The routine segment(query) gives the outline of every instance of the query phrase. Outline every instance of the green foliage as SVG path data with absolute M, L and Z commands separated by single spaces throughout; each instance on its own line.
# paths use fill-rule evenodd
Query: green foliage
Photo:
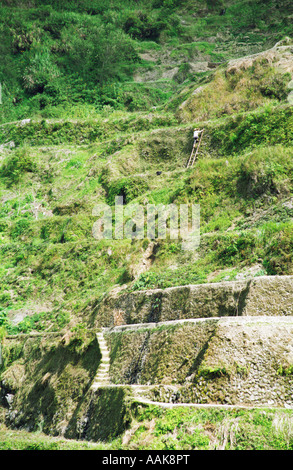
M 228 378 L 231 374 L 231 372 L 225 367 L 219 367 L 221 366 L 215 367 L 208 367 L 204 365 L 201 365 L 198 371 L 198 375 L 201 376 L 205 377 L 208 379 L 212 380 L 223 376 L 228 376 Z
M 288 188 L 286 185 L 286 181 L 291 177 L 293 169 L 291 154 L 291 150 L 281 146 L 274 147 L 268 147 L 255 151 L 244 159 L 240 167 L 237 183 L 237 188 L 240 194 L 244 196 L 244 197 L 257 198 L 261 196 L 265 193 L 278 194 L 281 192 L 287 192 Z
M 40 432 L 13 431 L 2 426 L 0 426 L 1 450 L 23 450 L 27 449 L 54 450 L 113 450 L 118 449 L 167 450 L 212 450 L 220 448 L 226 442 L 225 450 L 292 450 L 292 415 L 289 409 L 282 411 L 273 409 L 255 410 L 221 410 L 213 408 L 203 408 L 197 409 L 181 407 L 172 410 L 150 405 L 144 405 L 135 402 L 130 409 L 135 419 L 132 429 L 130 442 L 122 444 L 120 438 L 102 442 L 89 443 L 85 441 L 68 440 L 60 437 L 50 437 Z M 228 437 L 225 441 L 223 428 L 228 430 Z
M 93 105 L 97 110 L 106 105 L 128 109 L 130 102 L 104 95 L 102 88 L 105 84 L 132 81 L 133 75 L 144 64 L 137 51 L 154 43 L 160 48 L 164 63 L 166 53 L 178 59 L 179 72 L 175 78 L 179 87 L 187 78 L 193 81 L 194 77 L 183 64 L 197 57 L 206 56 L 207 60 L 222 61 L 231 56 L 230 47 L 217 47 L 208 39 L 220 30 L 227 31 L 233 48 L 242 48 L 241 43 L 247 43 L 247 53 L 263 49 L 264 44 L 271 45 L 270 30 L 277 40 L 290 33 L 290 26 L 287 19 L 288 14 L 285 5 L 277 5 L 266 2 L 256 4 L 250 1 L 234 2 L 226 7 L 226 15 L 219 15 L 223 7 L 223 1 L 209 2 L 203 6 L 198 2 L 190 6 L 188 1 L 171 0 L 142 2 L 113 0 L 109 5 L 105 0 L 66 2 L 50 1 L 29 3 L 23 0 L 19 9 L 16 1 L 12 0 L 1 6 L 0 47 L 1 56 L 0 81 L 3 86 L 3 104 L 0 116 L 2 122 L 21 119 L 32 116 L 63 117 L 65 111 L 75 113 L 71 105 L 82 102 Z M 275 81 L 267 77 L 260 81 L 264 96 L 282 100 L 285 92 L 283 78 L 281 74 Z M 141 107 L 149 92 L 141 82 L 140 97 Z M 162 85 L 154 83 L 153 87 L 159 93 Z M 168 102 L 169 96 L 160 94 L 164 103 Z M 249 40 L 241 38 L 247 33 Z M 139 108 L 137 103 L 131 110 Z
M 184 449 L 205 450 L 220 449 L 224 445 L 225 450 L 264 450 L 275 449 L 283 450 L 292 448 L 292 432 L 290 428 L 292 421 L 292 415 L 290 411 L 280 411 L 271 409 L 257 410 L 221 410 L 214 408 L 200 408 L 196 410 L 186 407 L 178 407 L 171 409 L 136 404 L 132 409 L 136 419 L 140 425 L 139 432 L 134 434 L 129 444 L 132 448 L 180 450 Z M 228 436 L 226 440 L 223 429 L 228 430 Z M 151 421 L 154 425 L 149 427 Z
M 189 63 L 184 63 L 182 64 L 181 64 L 178 71 L 174 76 L 174 81 L 175 79 L 178 83 L 182 83 L 191 76 L 191 67 Z
M 0 344 L 2 343 L 4 339 L 7 334 L 7 331 L 5 327 L 4 326 L 0 326 Z M 1 321 L 1 316 L 0 318 L 0 323 Z
M 236 279 L 258 263 L 256 275 L 293 274 L 292 200 L 293 186 L 292 144 L 293 138 L 292 106 L 285 105 L 290 77 L 266 63 L 260 63 L 237 74 L 226 74 L 224 66 L 214 72 L 212 64 L 263 50 L 291 31 L 286 2 L 245 2 L 157 0 L 143 1 L 70 0 L 22 1 L 10 0 L 0 7 L 0 79 L 2 86 L 1 125 L 0 212 L 0 343 L 6 335 L 36 332 L 52 332 L 49 344 L 39 342 L 39 336 L 23 345 L 5 346 L 3 370 L 12 366 L 27 368 L 19 395 L 23 394 L 16 407 L 24 416 L 18 425 L 59 433 L 60 413 L 78 420 L 99 359 L 95 337 L 87 343 L 88 325 L 100 324 L 100 302 L 114 286 L 128 284 L 125 292 Z M 131 402 L 132 411 L 140 426 L 127 435 L 130 444 L 110 440 L 112 436 L 121 433 L 129 422 L 122 404 L 122 389 L 116 387 L 110 395 L 108 389 L 97 403 L 89 402 L 95 428 L 106 422 L 103 438 L 109 438 L 111 448 L 205 449 L 223 445 L 223 430 L 227 432 L 226 449 L 292 449 L 292 415 L 278 416 L 278 410 L 230 410 L 150 407 Z M 142 203 L 199 203 L 201 207 L 201 242 L 196 253 L 183 252 L 180 240 L 159 240 L 145 265 L 145 256 L 150 240 L 93 240 L 91 209 L 99 202 L 111 204 L 122 194 L 126 205 L 136 200 Z M 219 106 L 211 115 L 207 112 L 205 125 L 206 131 L 201 154 L 194 168 L 186 170 L 184 165 L 191 151 L 193 122 L 182 123 L 162 110 L 167 103 L 172 112 L 189 98 L 196 87 L 203 85 L 212 85 L 202 104 L 203 108 Z M 48 440 L 38 435 L 13 438 L 11 433 L 0 439 L 4 449 L 56 449 L 70 444 Z M 203 367 L 198 372 L 209 380 L 228 378 L 231 372 L 226 366 Z M 150 321 L 159 321 L 161 313 L 161 298 L 158 293 L 151 305 Z M 277 373 L 285 378 L 292 377 L 292 366 L 278 365 Z M 18 323 L 12 323 L 17 310 L 29 309 L 31 313 Z M 62 334 L 62 343 L 54 342 L 54 332 L 70 328 L 69 339 Z M 209 63 L 209 71 L 194 73 L 195 61 Z M 245 377 L 247 369 L 237 365 L 234 372 Z M 222 90 L 228 95 L 227 109 L 222 106 Z M 14 123 L 27 117 L 34 118 L 28 123 Z M 49 305 L 45 312 L 40 309 L 41 302 Z M 229 101 L 235 90 L 235 104 Z M 17 149 L 6 148 L 13 141 Z M 156 177 L 157 168 L 162 170 L 160 177 Z M 142 266 L 146 271 L 136 277 Z M 218 14 L 224 6 L 227 14 Z M 217 35 L 225 40 L 213 41 Z
M 293 366 L 291 365 L 289 366 L 280 366 L 278 369 L 277 373 L 282 376 L 288 376 L 293 375 Z
M 54 64 L 50 51 L 42 46 L 35 46 L 35 49 L 30 49 L 30 53 L 27 62 L 28 62 L 24 70 L 23 78 L 23 82 L 24 90 L 30 94 L 33 95 L 44 92 L 46 86 L 48 85 L 47 92 L 48 90 L 50 94 L 50 83 L 55 81 L 58 77 L 60 73 L 58 68 L 56 64 Z
M 123 27 L 124 31 L 128 34 L 133 38 L 143 40 L 158 40 L 160 33 L 164 27 L 164 23 L 158 20 L 154 20 L 154 18 L 149 17 L 148 14 L 140 11 L 133 13 L 126 18 L 124 22 Z
M 256 243 L 256 238 L 255 234 L 251 233 L 244 232 L 237 237 L 233 236 L 229 237 L 223 237 L 218 254 L 219 258 L 223 263 L 228 265 L 235 264 L 236 261 L 240 262 L 247 259 L 249 255 L 255 251 Z
M 28 219 L 24 218 L 25 219 L 19 219 L 15 224 L 11 231 L 11 235 L 12 239 L 15 239 L 20 237 L 25 233 L 26 233 L 30 226 L 30 222 Z
M 238 115 L 236 119 L 232 118 L 226 121 L 224 125 L 219 125 L 213 134 L 212 139 L 212 145 L 216 145 L 221 153 L 238 153 L 242 151 L 246 148 L 252 148 L 261 145 L 263 146 L 281 144 L 285 145 L 292 143 L 293 131 L 293 114 L 292 107 L 288 106 L 278 108 L 275 108 L 273 113 L 271 107 L 265 108 L 253 113 Z
M 106 26 L 102 25 L 101 27 L 93 29 L 86 35 L 86 40 L 82 37 L 78 36 L 72 44 L 69 60 L 74 70 L 88 80 L 90 79 L 99 83 L 104 83 L 118 77 L 122 78 L 131 72 L 131 64 L 138 62 L 138 57 L 129 38 L 122 32 L 110 25 Z
M 3 426 L 0 427 L 0 450 L 39 450 L 43 451 L 46 450 L 50 451 L 63 450 L 107 450 L 110 446 L 108 443 L 92 443 L 70 439 L 61 439 L 58 437 L 51 437 L 39 431 L 35 432 L 17 431 L 12 432 L 10 429 L 8 430 Z M 120 444 L 113 441 L 113 444 L 111 443 L 111 448 L 116 448 Z
M 264 265 L 268 273 L 272 275 L 293 274 L 293 254 L 292 256 L 293 243 L 292 228 L 293 224 L 290 220 L 289 222 L 278 224 L 275 231 L 271 236 L 267 245 L 266 253 L 264 259 Z M 263 235 L 264 240 L 269 231 L 265 228 Z
M 0 142 L 7 141 L 13 141 L 17 146 L 25 144 L 35 146 L 46 144 L 57 145 L 62 143 L 83 144 L 88 144 L 109 138 L 118 136 L 119 134 L 129 132 L 129 126 L 134 132 L 151 130 L 157 127 L 169 127 L 177 122 L 173 115 L 156 113 L 152 114 L 128 113 L 116 116 L 113 112 L 108 119 L 101 115 L 95 115 L 95 118 L 83 119 L 73 123 L 71 119 L 62 121 L 56 120 L 49 121 L 45 120 L 39 121 L 32 121 L 25 125 L 8 124 L 0 128 Z
M 175 8 L 185 4 L 187 0 L 153 0 L 152 2 L 152 6 L 153 8 L 158 9 L 162 7 L 165 9 L 175 9 Z
M 279 73 L 273 77 L 267 76 L 262 82 L 260 86 L 260 90 L 263 95 L 270 98 L 275 98 L 281 101 L 287 97 L 288 93 L 287 85 L 291 79 L 291 73 L 287 73 L 283 74 Z
M 155 286 L 159 286 L 160 284 L 160 276 L 155 273 L 150 272 L 146 273 L 142 273 L 137 280 L 133 283 L 132 288 L 134 290 L 141 290 L 145 289 L 152 288 Z
M 111 184 L 107 188 L 107 202 L 112 206 L 115 202 L 115 197 L 119 196 L 123 198 L 123 203 L 126 204 L 130 203 L 134 199 L 143 194 L 148 190 L 148 186 L 146 182 L 141 179 L 138 183 L 135 178 L 131 179 L 122 178 L 117 181 Z
M 15 184 L 19 182 L 24 173 L 33 173 L 36 169 L 36 165 L 26 147 L 24 147 L 14 151 L 10 156 L 6 158 L 0 169 L 0 175 L 6 179 L 9 185 Z

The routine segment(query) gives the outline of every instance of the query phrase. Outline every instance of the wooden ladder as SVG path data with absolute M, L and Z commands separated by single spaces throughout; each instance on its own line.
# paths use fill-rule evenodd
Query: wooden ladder
M 186 165 L 186 168 L 192 167 L 194 164 L 197 158 L 198 153 L 202 139 L 204 131 L 202 131 L 201 134 L 199 141 L 194 143 L 191 154 L 188 161 Z

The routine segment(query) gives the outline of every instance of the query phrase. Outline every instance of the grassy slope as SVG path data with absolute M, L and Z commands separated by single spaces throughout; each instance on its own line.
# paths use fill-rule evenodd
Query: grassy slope
M 230 0 L 222 1 L 167 0 L 162 2 L 153 1 L 114 0 L 110 3 L 99 0 L 74 3 L 67 1 L 61 3 L 54 0 L 47 1 L 19 2 L 9 0 L 0 3 L 2 21 L 0 29 L 2 62 L 0 66 L 3 106 L 0 113 L 0 120 L 4 122 L 33 117 L 60 118 L 93 116 L 104 107 L 134 111 L 147 110 L 154 106 L 162 106 L 172 98 L 175 92 L 209 74 L 212 69 L 198 67 L 198 63 L 222 63 L 232 58 L 239 57 L 271 47 L 286 35 L 291 35 L 290 14 L 292 7 L 290 0 L 258 2 Z M 219 15 L 224 6 L 226 10 L 225 15 Z M 107 46 L 107 55 L 100 55 Z M 133 74 L 138 80 L 133 81 Z
M 82 312 L 81 321 L 85 322 L 94 302 L 116 285 L 131 288 L 157 287 L 231 279 L 251 267 L 256 266 L 255 274 L 292 274 L 292 210 L 291 203 L 292 181 L 292 151 L 285 138 L 266 146 L 262 146 L 262 130 L 278 123 L 278 136 L 283 125 L 290 141 L 291 107 L 277 108 L 245 115 L 236 128 L 233 119 L 210 122 L 207 126 L 205 155 L 194 168 L 186 171 L 183 166 L 189 155 L 191 126 L 146 131 L 142 134 L 133 132 L 121 137 L 80 146 L 63 144 L 49 147 L 23 146 L 7 151 L 3 158 L 2 173 L 1 249 L 2 267 L 1 301 L 3 316 L 13 315 L 19 311 L 36 312 L 36 317 L 27 318 L 17 329 L 24 331 L 31 327 L 44 330 L 63 326 Z M 127 202 L 152 203 L 199 203 L 201 207 L 201 243 L 198 254 L 182 251 L 180 241 L 172 240 L 158 240 L 154 259 L 149 271 L 136 278 L 143 256 L 150 242 L 147 238 L 143 240 L 93 240 L 92 229 L 95 220 L 92 211 L 96 204 L 102 202 L 112 204 L 115 196 L 124 193 Z M 230 150 L 219 137 L 224 131 L 236 135 Z M 253 119 L 258 127 L 259 145 L 245 146 L 256 136 L 251 132 Z M 247 141 L 237 158 L 234 149 L 243 137 L 243 129 L 247 134 Z M 33 139 L 36 135 L 34 124 L 30 125 Z M 157 169 L 163 170 L 162 176 L 154 176 Z
M 193 410 L 189 408 L 164 409 L 154 406 L 142 405 L 133 405 L 133 421 L 132 428 L 125 432 L 124 435 L 108 443 L 98 443 L 84 442 L 48 436 L 40 432 L 30 433 L 23 431 L 11 431 L 2 426 L 0 430 L 0 450 L 97 450 L 101 451 L 118 450 L 130 451 L 137 450 L 250 450 L 292 450 L 292 434 L 290 430 L 291 412 L 270 409 L 258 410 L 250 410 L 238 409 L 226 411 L 213 409 L 205 409 Z

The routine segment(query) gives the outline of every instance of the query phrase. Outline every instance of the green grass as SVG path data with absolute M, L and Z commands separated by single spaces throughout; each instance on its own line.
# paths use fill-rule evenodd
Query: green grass
M 293 274 L 292 200 L 293 190 L 292 144 L 293 140 L 292 107 L 287 104 L 289 74 L 261 61 L 235 73 L 227 73 L 227 60 L 262 51 L 293 32 L 288 17 L 290 2 L 286 0 L 278 8 L 274 2 L 231 1 L 221 16 L 222 2 L 134 1 L 112 2 L 108 6 L 101 0 L 89 2 L 52 1 L 45 6 L 23 2 L 20 9 L 15 0 L 1 7 L 0 37 L 2 100 L 0 115 L 0 336 L 34 332 L 64 332 L 79 324 L 78 336 L 95 322 L 101 302 L 114 287 L 128 291 L 233 280 L 253 269 L 253 276 Z M 105 443 L 94 444 L 51 438 L 46 435 L 0 428 L 0 449 L 185 449 L 211 449 L 225 447 L 229 449 L 292 449 L 292 418 L 290 410 L 195 410 L 186 408 L 164 409 L 135 404 L 132 409 L 132 424 L 127 435 Z M 118 195 L 123 195 L 126 203 L 153 204 L 201 204 L 201 242 L 197 252 L 183 252 L 180 239 L 155 240 L 155 248 L 147 269 L 139 275 L 149 241 L 146 234 L 143 240 L 95 240 L 92 233 L 95 205 L 101 203 L 113 204 Z M 70 380 L 76 396 L 82 396 L 85 379 L 82 369 L 74 368 L 68 355 L 69 366 L 64 372 L 59 357 L 45 366 L 61 380 L 53 382 L 56 403 L 65 402 Z M 37 351 L 32 352 L 32 361 L 24 361 L 17 344 L 9 351 L 8 364 L 14 363 L 16 375 L 23 366 L 29 368 L 28 377 L 35 375 L 37 385 L 32 388 L 33 406 L 51 397 L 51 391 L 42 392 L 43 369 L 34 369 Z M 184 169 L 192 148 L 192 131 L 195 124 L 205 128 L 205 135 L 198 162 L 191 170 Z M 197 72 L 192 71 L 197 62 L 221 63 L 220 68 Z M 215 376 L 228 371 L 207 369 L 201 373 Z M 33 429 L 42 428 L 44 422 L 31 419 Z M 284 366 L 278 373 L 288 377 L 293 371 Z M 200 86 L 205 86 L 201 94 L 192 93 Z M 29 123 L 18 122 L 26 118 L 32 119 Z M 80 373 L 80 385 L 74 379 Z M 15 324 L 19 314 L 23 319 Z
M 292 416 L 292 411 L 278 411 L 270 409 L 249 410 L 239 409 L 232 410 L 202 409 L 195 410 L 191 408 L 184 408 L 180 407 L 168 410 L 153 406 L 148 407 L 137 404 L 135 410 L 135 417 L 137 421 L 136 431 L 132 431 L 128 447 L 132 449 L 181 450 L 285 450 L 293 449 L 292 434 L 291 430 Z
M 126 285 L 129 290 L 167 287 L 218 281 L 224 279 L 234 280 L 238 274 L 256 265 L 263 274 L 292 274 L 292 209 L 291 205 L 292 183 L 292 149 L 286 143 L 270 146 L 261 145 L 251 150 L 244 149 L 241 155 L 229 154 L 216 158 L 214 154 L 201 157 L 194 168 L 186 171 L 175 166 L 172 157 L 172 148 L 181 152 L 176 158 L 183 163 L 188 158 L 189 128 L 182 128 L 167 129 L 135 135 L 133 143 L 113 140 L 82 147 L 57 147 L 43 148 L 26 146 L 7 151 L 0 167 L 2 208 L 0 212 L 1 306 L 6 323 L 14 312 L 30 305 L 32 296 L 38 304 L 49 304 L 48 313 L 34 315 L 17 326 L 17 331 L 57 329 L 74 319 L 78 311 L 83 311 L 86 319 L 90 314 L 94 300 L 108 293 L 115 286 Z M 91 232 L 96 218 L 91 212 L 97 203 L 114 204 L 114 197 L 123 193 L 127 203 L 137 202 L 141 204 L 200 204 L 201 218 L 201 241 L 197 255 L 181 250 L 181 240 L 158 240 L 154 257 L 148 271 L 137 277 L 136 272 L 150 240 L 95 240 Z M 214 127 L 210 123 L 207 138 L 216 144 L 219 132 L 218 121 Z M 290 116 L 290 109 L 277 109 L 275 115 Z M 154 176 L 157 168 L 165 169 L 159 177 Z M 269 115 L 269 122 L 277 122 Z M 229 119 L 224 125 L 229 129 Z
M 153 62 L 140 57 L 141 53 L 157 53 L 157 64 L 174 64 L 174 56 L 179 67 L 183 61 L 188 64 L 194 57 L 215 62 L 224 62 L 232 57 L 245 55 L 263 50 L 292 32 L 292 26 L 287 18 L 291 6 L 288 0 L 277 6 L 275 2 L 261 3 L 235 0 L 226 5 L 226 15 L 220 16 L 223 2 L 193 2 L 189 0 L 168 2 L 116 1 L 106 8 L 102 0 L 90 3 L 74 5 L 70 2 L 59 3 L 52 0 L 43 5 L 36 2 L 32 5 L 24 1 L 20 9 L 15 1 L 1 7 L 2 22 L 0 28 L 2 66 L 0 68 L 0 81 L 3 85 L 3 105 L 0 111 L 0 121 L 4 122 L 34 117 L 43 118 L 85 118 L 87 114 L 93 115 L 104 108 L 148 111 L 149 107 L 167 104 L 171 96 L 170 91 L 162 92 L 160 85 L 151 87 L 136 83 L 130 91 L 129 86 L 135 73 L 146 67 L 150 67 Z M 225 39 L 215 42 L 209 40 L 219 34 Z M 178 90 L 178 83 L 172 79 L 174 88 Z M 107 55 L 101 53 L 107 46 Z
M 46 435 L 41 432 L 31 433 L 24 431 L 13 431 L 7 428 L 3 425 L 0 426 L 0 451 L 11 450 L 50 451 L 63 450 L 80 450 L 84 451 L 89 450 L 96 450 L 100 451 L 113 449 L 116 450 L 119 445 L 119 440 L 117 444 L 113 443 L 109 444 L 105 443 L 97 443 L 64 439 L 57 437 L 56 438 Z
M 251 410 L 237 409 L 229 411 L 213 409 L 194 409 L 180 407 L 168 410 L 153 406 L 141 405 L 137 403 L 133 407 L 132 413 L 134 418 L 131 426 L 125 434 L 125 438 L 121 437 L 104 443 L 79 441 L 47 436 L 40 432 L 34 433 L 29 433 L 25 431 L 13 431 L 6 428 L 2 425 L 0 429 L 0 450 L 6 450 L 112 450 L 208 450 L 292 450 L 293 444 L 292 437 L 292 411 L 280 411 L 272 409 L 259 409 Z

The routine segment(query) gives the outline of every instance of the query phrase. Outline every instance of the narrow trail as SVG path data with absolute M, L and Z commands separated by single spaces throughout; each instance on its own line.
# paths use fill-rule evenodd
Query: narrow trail
M 210 409 L 212 408 L 226 410 L 236 410 L 238 409 L 253 410 L 257 409 L 262 410 L 292 410 L 293 406 L 275 406 L 266 404 L 260 405 L 255 405 L 235 404 L 231 405 L 227 404 L 203 403 L 192 403 L 180 402 L 174 403 L 170 402 L 156 401 L 146 398 L 141 394 L 145 391 L 160 387 L 160 385 L 153 385 L 149 386 L 145 385 L 139 385 L 121 384 L 101 383 L 91 387 L 95 391 L 99 388 L 106 388 L 110 389 L 117 388 L 127 388 L 131 390 L 133 395 L 132 398 L 135 402 L 139 402 L 139 403 L 171 409 L 174 408 L 187 408 Z
M 213 404 L 207 404 L 185 403 L 175 403 L 159 402 L 150 400 L 142 397 L 138 395 L 137 399 L 140 403 L 147 404 L 155 406 L 159 406 L 163 408 L 178 408 L 182 407 L 187 408 L 196 408 L 200 409 L 207 408 L 213 408 L 225 410 L 242 409 L 250 410 L 260 409 L 262 410 L 267 409 L 282 410 L 293 409 L 293 407 L 284 407 L 268 405 L 235 405 Z

